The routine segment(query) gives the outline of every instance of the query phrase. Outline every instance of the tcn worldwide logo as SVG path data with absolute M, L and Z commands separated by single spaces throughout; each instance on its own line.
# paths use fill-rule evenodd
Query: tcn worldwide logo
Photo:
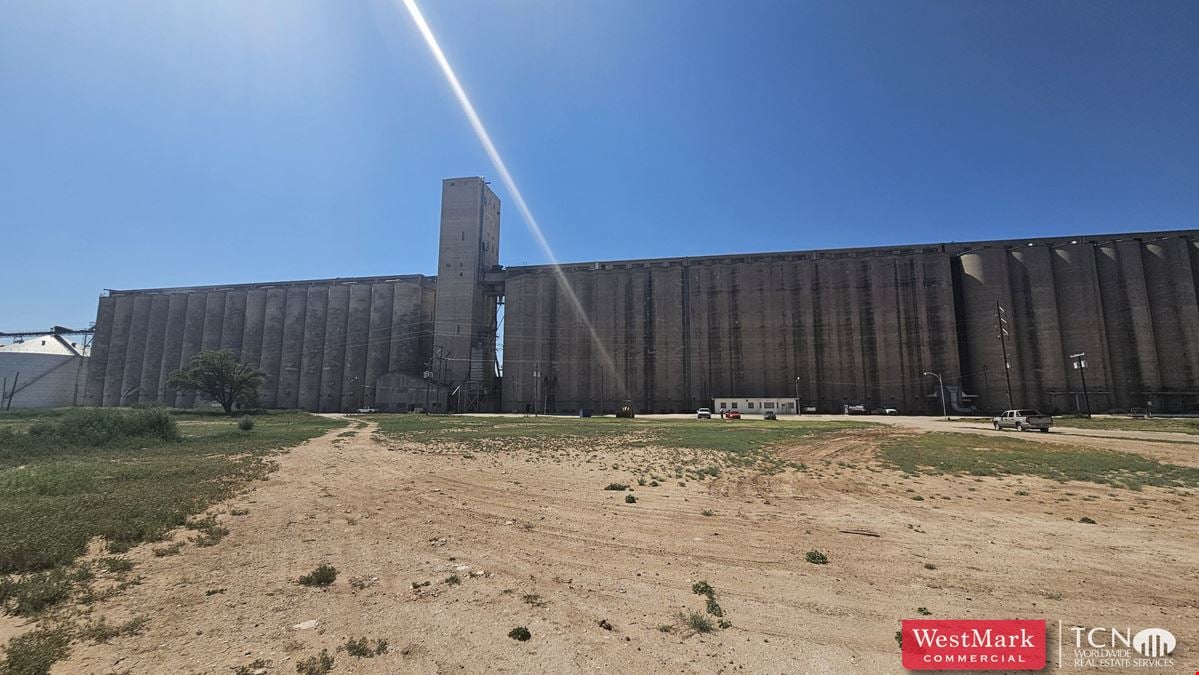
M 1168 630 L 1157 627 L 1145 628 L 1136 632 L 1130 627 L 1120 627 L 1098 626 L 1094 627 L 1076 626 L 1062 627 L 1059 622 L 1059 643 L 1061 667 L 1066 668 L 1098 669 L 1108 668 L 1125 670 L 1135 668 L 1174 668 L 1175 662 L 1171 656 L 1177 645 L 1176 637 Z
M 1046 624 L 1044 620 L 903 620 L 901 633 L 903 667 L 910 670 L 1042 670 L 1046 664 Z

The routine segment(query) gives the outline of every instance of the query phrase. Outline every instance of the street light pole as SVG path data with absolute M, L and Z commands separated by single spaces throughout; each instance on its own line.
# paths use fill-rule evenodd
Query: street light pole
M 1082 383 L 1084 401 L 1087 419 L 1091 419 L 1091 411 L 1089 403 L 1089 398 L 1085 376 L 1085 371 L 1087 367 L 1087 363 L 1085 359 L 1087 353 L 1083 352 L 1082 353 L 1072 354 L 1070 356 L 1074 363 L 1074 368 L 1079 370 Z
M 933 372 L 925 371 L 922 375 L 929 376 L 934 376 L 938 379 L 940 396 L 943 411 L 943 415 L 948 422 L 949 418 L 947 412 L 945 391 L 941 375 Z
M 795 395 L 796 403 L 796 414 L 798 415 L 802 414 L 802 409 L 800 401 L 800 377 L 797 376 L 795 379 L 795 385 L 796 391 Z

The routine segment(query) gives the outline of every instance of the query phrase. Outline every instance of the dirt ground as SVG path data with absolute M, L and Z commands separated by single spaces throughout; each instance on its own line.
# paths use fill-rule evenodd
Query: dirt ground
M 215 511 L 232 533 L 213 548 L 185 547 L 179 556 L 153 557 L 150 544 L 130 552 L 143 583 L 99 604 L 94 611 L 116 621 L 149 615 L 146 631 L 98 645 L 78 645 L 53 673 L 231 673 L 258 660 L 247 672 L 296 673 L 296 663 L 326 648 L 335 659 L 334 673 L 463 672 L 662 672 L 899 673 L 898 622 L 926 607 L 932 618 L 1045 618 L 1055 645 L 1057 620 L 1070 624 L 1166 627 L 1178 637 L 1175 659 L 1194 671 L 1199 650 L 1199 532 L 1194 495 L 1156 488 L 1139 491 L 1026 477 L 907 477 L 872 460 L 875 443 L 885 434 L 922 432 L 912 427 L 861 431 L 787 451 L 788 458 L 814 467 L 770 476 L 726 471 L 715 479 L 637 487 L 631 473 L 613 468 L 661 451 L 597 446 L 554 458 L 525 452 L 441 453 L 378 439 L 364 422 L 350 436 L 336 430 L 281 455 L 279 470 L 252 491 Z M 699 579 L 710 582 L 731 628 L 695 635 L 676 619 L 681 610 L 704 611 L 704 599 L 690 589 Z M 1119 439 L 1103 441 L 1193 466 L 1199 463 L 1199 445 Z M 388 640 L 388 652 L 370 659 L 352 657 L 338 647 L 357 637 Z M 298 585 L 294 580 L 323 562 L 338 568 L 337 582 L 323 590 Z M 602 489 L 612 481 L 634 482 L 637 503 L 625 504 L 626 493 Z M 812 548 L 827 553 L 828 565 L 809 564 L 803 557 Z M 515 626 L 527 626 L 533 638 L 523 643 L 507 637 Z M 1077 523 L 1084 514 L 1099 524 Z

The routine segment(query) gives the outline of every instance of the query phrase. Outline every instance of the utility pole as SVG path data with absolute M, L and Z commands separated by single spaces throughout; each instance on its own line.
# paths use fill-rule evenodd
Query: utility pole
M 1006 342 L 1006 338 L 1008 335 L 1007 326 L 1006 313 L 997 300 L 996 304 L 998 336 L 1001 342 L 1007 390 L 1008 406 L 1009 410 L 1014 409 L 1011 380 L 1010 375 L 1010 364 Z
M 795 379 L 795 387 L 796 409 L 796 414 L 798 415 L 802 414 L 802 409 L 800 401 L 800 383 L 801 379 L 798 375 Z
M 1091 411 L 1089 403 L 1089 397 L 1085 377 L 1085 371 L 1087 367 L 1086 356 L 1085 352 L 1075 354 L 1071 354 L 1069 358 L 1073 360 L 1074 369 L 1079 370 L 1082 383 L 1084 401 L 1087 419 L 1091 419 Z
M 947 411 L 945 391 L 941 375 L 933 372 L 926 371 L 922 374 L 925 376 L 934 376 L 938 379 L 940 396 L 943 411 L 943 415 L 948 422 L 949 418 Z
M 444 348 L 440 346 L 434 346 L 433 353 L 425 364 L 425 369 L 423 375 L 426 382 L 425 401 L 424 410 L 425 414 L 429 414 L 430 398 L 430 387 L 437 373 L 438 367 L 444 365 Z
M 423 412 L 427 415 L 429 411 L 429 407 L 430 385 L 433 374 L 433 362 L 432 358 L 425 364 L 425 369 L 423 373 L 423 377 L 426 383 L 425 394 L 425 399 L 423 408 Z
M 541 376 L 540 363 L 534 369 L 532 375 L 534 379 L 534 399 L 533 408 L 535 417 L 538 413 L 538 404 L 540 400 L 540 378 Z

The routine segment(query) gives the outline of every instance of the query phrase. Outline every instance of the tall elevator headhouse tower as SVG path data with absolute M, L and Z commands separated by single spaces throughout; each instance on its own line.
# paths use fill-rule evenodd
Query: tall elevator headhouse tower
M 435 317 L 433 343 L 435 357 L 443 357 L 442 361 L 433 365 L 441 371 L 436 374 L 452 390 L 459 390 L 456 400 L 463 409 L 479 409 L 498 396 L 496 377 L 497 296 L 485 286 L 485 273 L 499 264 L 498 246 L 499 242 L 500 201 L 482 177 L 463 177 L 443 180 Z

